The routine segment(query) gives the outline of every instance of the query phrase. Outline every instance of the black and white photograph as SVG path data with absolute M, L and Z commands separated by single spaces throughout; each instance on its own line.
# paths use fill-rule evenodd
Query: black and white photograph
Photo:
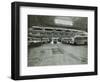
M 28 15 L 28 34 L 27 38 L 28 42 L 28 66 L 41 66 L 58 65 L 72 65 L 83 64 L 87 64 L 88 62 L 88 24 L 88 17 L 83 17 L 65 16 L 58 16 L 34 15 Z
M 11 69 L 12 74 L 11 75 L 12 79 L 16 80 L 33 79 L 48 78 L 65 77 L 82 76 L 93 75 L 97 75 L 97 7 L 89 6 L 71 5 L 51 4 L 40 3 L 22 2 L 13 2 L 12 5 L 12 52 L 11 61 L 12 61 L 11 65 L 12 71 Z

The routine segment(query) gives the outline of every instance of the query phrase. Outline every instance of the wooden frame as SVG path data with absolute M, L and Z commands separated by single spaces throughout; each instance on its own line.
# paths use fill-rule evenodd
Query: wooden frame
M 36 3 L 20 2 L 13 2 L 11 7 L 12 9 L 12 29 L 11 33 L 12 31 L 11 37 L 12 35 L 12 48 L 11 63 L 11 78 L 15 80 L 31 79 L 36 79 L 47 78 L 51 78 L 66 77 L 80 76 L 93 75 L 97 75 L 97 7 L 87 6 L 82 6 L 72 5 L 68 5 L 52 4 Z M 84 10 L 90 11 L 93 10 L 94 12 L 94 37 L 95 37 L 94 40 L 94 71 L 84 72 L 70 73 L 66 73 L 52 74 L 36 75 L 30 75 L 24 76 L 20 76 L 20 71 L 21 73 L 20 66 L 20 8 L 21 6 L 30 7 L 37 7 L 50 8 L 65 9 L 69 9 Z

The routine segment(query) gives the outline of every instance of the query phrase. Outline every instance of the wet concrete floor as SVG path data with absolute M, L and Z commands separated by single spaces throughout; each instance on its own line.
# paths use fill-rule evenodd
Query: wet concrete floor
M 42 66 L 57 65 L 74 65 L 81 64 L 85 64 L 89 63 L 87 61 L 88 54 L 87 45 L 81 45 L 77 46 L 75 45 L 71 45 L 59 43 L 55 44 L 45 44 L 39 47 L 31 48 L 29 48 L 28 59 L 28 66 Z

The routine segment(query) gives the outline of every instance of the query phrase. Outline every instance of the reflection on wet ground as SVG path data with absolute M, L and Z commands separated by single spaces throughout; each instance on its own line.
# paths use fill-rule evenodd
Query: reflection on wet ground
M 45 44 L 39 47 L 37 47 L 33 48 L 33 47 L 28 49 L 28 66 L 41 66 L 56 65 L 72 65 L 83 64 L 87 64 L 88 59 L 87 56 L 88 58 L 87 52 L 88 54 L 87 50 L 88 52 L 87 47 L 87 45 L 83 45 L 79 46 L 71 45 L 64 44 L 58 43 L 60 44 Z

